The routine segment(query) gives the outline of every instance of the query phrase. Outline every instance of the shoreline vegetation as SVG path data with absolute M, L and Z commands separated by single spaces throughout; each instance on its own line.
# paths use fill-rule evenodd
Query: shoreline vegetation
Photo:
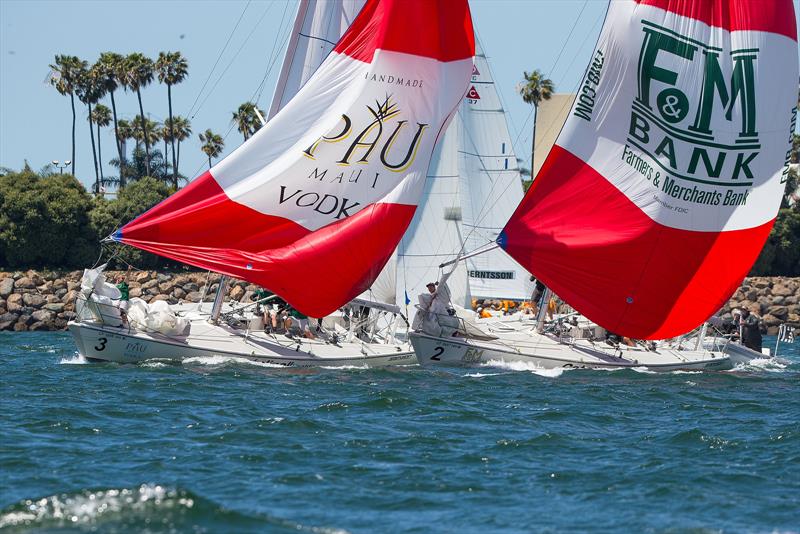
M 0 272 L 0 331 L 42 331 L 65 330 L 68 321 L 75 318 L 75 299 L 79 293 L 82 270 L 64 271 L 28 271 Z M 759 277 L 747 277 L 741 286 L 718 314 L 724 318 L 731 318 L 732 309 L 748 309 L 761 317 L 765 334 L 776 334 L 779 324 L 788 323 L 800 334 L 800 277 Z M 114 281 L 118 275 L 126 275 L 130 298 L 141 298 L 149 303 L 162 300 L 170 304 L 212 302 L 221 277 L 215 273 L 194 272 L 132 271 L 106 271 L 107 278 Z M 248 304 L 257 287 L 245 281 L 231 280 L 227 298 Z

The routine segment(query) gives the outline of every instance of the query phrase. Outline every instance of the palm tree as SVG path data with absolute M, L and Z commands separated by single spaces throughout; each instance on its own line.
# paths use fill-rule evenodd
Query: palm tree
M 534 165 L 535 139 L 536 123 L 538 116 L 538 107 L 541 101 L 550 99 L 554 91 L 554 85 L 551 79 L 545 78 L 543 73 L 537 69 L 530 73 L 524 71 L 523 81 L 518 84 L 517 89 L 524 102 L 534 106 L 534 120 L 531 159 L 531 171 L 533 173 Z
M 75 56 L 60 55 L 56 55 L 54 64 L 49 65 L 53 72 L 50 82 L 61 95 L 70 95 L 72 112 L 72 137 L 71 170 L 73 177 L 75 174 L 75 138 L 76 116 L 74 99 L 80 71 L 87 68 L 87 63 Z
M 203 133 L 199 133 L 199 138 L 202 143 L 201 150 L 208 156 L 209 168 L 210 169 L 212 165 L 212 158 L 218 157 L 221 153 L 224 147 L 224 143 L 223 139 L 220 135 L 213 133 L 209 128 Z
M 103 52 L 93 67 L 93 69 L 97 71 L 99 79 L 103 85 L 111 100 L 114 124 L 114 131 L 117 150 L 120 161 L 124 160 L 122 148 L 123 142 L 120 137 L 115 100 L 115 91 L 120 84 L 118 76 L 121 71 L 124 61 L 124 57 L 119 54 L 111 52 Z M 120 187 L 125 187 L 124 179 L 121 176 Z M 102 162 L 101 164 L 101 175 L 102 173 Z
M 261 127 L 261 121 L 258 114 L 264 115 L 263 110 L 257 109 L 256 104 L 252 102 L 245 102 L 239 106 L 238 110 L 233 113 L 231 122 L 237 125 L 237 130 L 242 133 L 245 141 Z
M 94 109 L 92 116 L 89 118 L 95 123 L 97 130 L 97 142 L 99 166 L 101 183 L 105 183 L 102 158 L 100 128 L 108 126 L 111 122 L 112 114 L 111 110 L 102 104 L 97 104 Z
M 187 140 L 192 134 L 191 124 L 189 120 L 181 116 L 176 116 L 173 118 L 174 138 L 177 143 L 177 151 L 176 164 L 179 168 L 180 160 L 180 148 L 181 142 Z M 177 173 L 177 166 L 176 171 Z
M 160 139 L 160 127 L 159 123 L 148 118 L 142 119 L 142 115 L 138 115 L 131 121 L 132 131 L 132 137 L 137 141 L 137 148 L 144 143 L 145 147 L 145 168 L 148 169 L 146 160 L 149 156 L 148 147 L 155 145 Z
M 186 77 L 188 73 L 188 61 L 178 52 L 160 52 L 155 67 L 158 73 L 159 82 L 167 84 L 168 94 L 169 126 L 170 130 L 169 137 L 172 147 L 173 179 L 173 185 L 177 190 L 177 161 L 175 149 L 175 134 L 172 129 L 174 125 L 172 108 L 171 93 L 171 89 L 172 85 L 182 82 Z M 164 157 L 166 158 L 166 146 Z
M 152 83 L 154 70 L 153 61 L 140 53 L 132 53 L 125 58 L 123 66 L 124 79 L 124 85 L 128 88 L 136 92 L 140 110 L 140 116 L 145 117 L 144 113 L 141 95 L 141 89 Z M 140 125 L 143 129 L 141 133 L 141 138 L 144 142 L 145 146 L 145 167 L 149 176 L 150 137 L 144 129 L 148 126 L 147 121 L 140 121 Z
M 98 167 L 98 160 L 93 127 L 93 114 L 92 105 L 98 102 L 100 98 L 104 95 L 104 88 L 99 79 L 97 71 L 90 69 L 81 69 L 77 86 L 77 95 L 81 101 L 87 105 L 88 109 L 88 117 L 90 134 L 96 180 L 95 183 L 95 193 L 99 193 L 100 189 L 100 177 Z

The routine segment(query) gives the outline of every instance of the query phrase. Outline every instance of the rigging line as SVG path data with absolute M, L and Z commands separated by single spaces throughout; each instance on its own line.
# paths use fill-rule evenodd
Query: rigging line
M 235 53 L 230 60 L 225 68 L 216 80 L 214 84 L 194 111 L 195 115 L 200 111 L 207 100 L 214 92 L 217 86 L 224 77 L 224 76 L 233 64 L 236 59 L 261 23 L 266 15 L 274 4 L 270 2 L 267 7 Z
M 480 223 L 483 219 L 491 210 L 503 196 L 512 183 L 509 183 L 500 195 L 495 200 L 485 214 L 476 221 L 476 225 Z M 586 36 L 580 46 L 578 51 L 582 50 L 589 36 L 592 35 L 597 24 L 605 19 L 605 15 L 597 19 L 589 32 L 587 32 Z M 573 87 L 573 92 L 576 91 L 582 82 L 585 74 L 581 76 Z M 564 102 L 559 110 L 559 114 L 564 110 L 568 103 L 569 102 Z M 549 128 L 545 132 L 545 134 L 549 133 L 554 124 L 551 124 Z M 569 66 L 571 66 L 578 54 L 576 54 Z M 590 67 L 587 63 L 586 71 Z M 488 196 L 485 202 L 488 202 L 489 198 Z M 533 169 L 531 169 L 531 173 L 533 174 Z M 562 129 L 563 125 L 561 125 Z
M 587 34 L 580 46 L 579 51 L 581 51 L 586 43 L 590 35 L 592 35 L 599 22 L 600 22 L 605 18 L 603 17 L 597 19 L 591 29 Z M 577 93 L 577 90 L 583 81 L 585 74 L 580 77 L 574 86 L 572 92 Z M 552 130 L 556 123 L 551 123 L 542 136 L 545 136 Z M 574 63 L 579 54 L 573 56 L 572 60 L 568 66 L 567 71 Z M 566 106 L 572 103 L 565 102 L 561 107 L 559 111 L 559 116 Z M 588 63 L 587 65 L 587 71 L 588 69 Z
M 554 71 L 566 47 L 566 45 L 575 29 L 582 14 L 588 4 L 588 0 L 585 0 L 583 5 L 578 15 L 575 20 L 571 29 L 563 43 L 561 49 L 548 74 L 551 75 Z M 525 130 L 525 128 L 533 113 L 536 107 L 532 106 L 530 111 L 520 130 L 517 132 L 517 136 L 513 142 L 513 146 L 516 146 L 520 137 Z
M 268 58 L 267 65 L 264 75 L 253 94 L 250 100 L 258 103 L 260 100 L 264 90 L 266 81 L 270 74 L 276 60 L 279 55 L 277 48 L 280 37 L 283 33 L 285 31 L 283 27 L 288 9 L 289 1 L 284 6 L 284 7 L 278 29 L 275 35 L 273 46 Z M 291 21 L 287 26 L 288 31 L 281 46 L 281 50 L 283 49 L 283 45 L 289 40 L 292 32 Z
M 194 116 L 192 113 L 194 111 L 194 107 L 201 95 L 223 55 L 243 18 L 244 15 L 252 0 L 248 0 L 234 27 L 231 31 L 226 42 L 213 66 L 188 112 L 187 112 L 185 116 L 190 116 L 193 120 Z

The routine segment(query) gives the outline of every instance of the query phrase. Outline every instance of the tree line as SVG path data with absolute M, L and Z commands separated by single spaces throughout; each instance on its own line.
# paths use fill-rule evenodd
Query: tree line
M 56 55 L 51 67 L 50 84 L 61 94 L 69 97 L 72 116 L 70 174 L 75 175 L 77 118 L 76 99 L 87 107 L 95 180 L 94 191 L 99 192 L 102 186 L 114 185 L 121 191 L 131 182 L 147 176 L 156 178 L 177 189 L 180 181 L 187 180 L 180 172 L 181 144 L 192 136 L 192 125 L 188 118 L 173 114 L 172 88 L 188 78 L 188 60 L 179 52 L 161 52 L 155 60 L 137 52 L 126 55 L 104 51 L 93 64 L 72 55 Z M 156 80 L 166 87 L 168 118 L 162 123 L 151 120 L 145 113 L 141 92 Z M 260 128 L 262 111 L 252 102 L 245 102 L 233 113 L 231 121 L 246 140 Z M 213 159 L 220 157 L 224 147 L 223 137 L 209 129 L 198 134 L 202 152 L 207 156 L 210 169 Z M 113 124 L 115 157 L 108 162 L 119 170 L 117 176 L 106 176 L 103 164 L 101 129 Z M 135 93 L 138 106 L 138 113 L 130 119 L 119 118 L 116 97 L 119 89 Z M 135 145 L 129 157 L 127 146 L 128 140 L 133 140 Z M 110 102 L 110 109 L 100 101 L 107 97 Z M 155 147 L 163 141 L 163 152 Z

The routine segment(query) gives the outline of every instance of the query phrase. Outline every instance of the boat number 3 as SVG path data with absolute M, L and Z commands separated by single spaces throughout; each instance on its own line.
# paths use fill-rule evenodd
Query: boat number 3
M 430 360 L 440 361 L 440 357 L 443 353 L 444 352 L 444 348 L 438 345 L 435 349 L 435 353 L 431 356 Z
M 102 337 L 98 339 L 99 344 L 94 347 L 96 351 L 102 351 L 106 348 L 107 339 L 106 337 Z

